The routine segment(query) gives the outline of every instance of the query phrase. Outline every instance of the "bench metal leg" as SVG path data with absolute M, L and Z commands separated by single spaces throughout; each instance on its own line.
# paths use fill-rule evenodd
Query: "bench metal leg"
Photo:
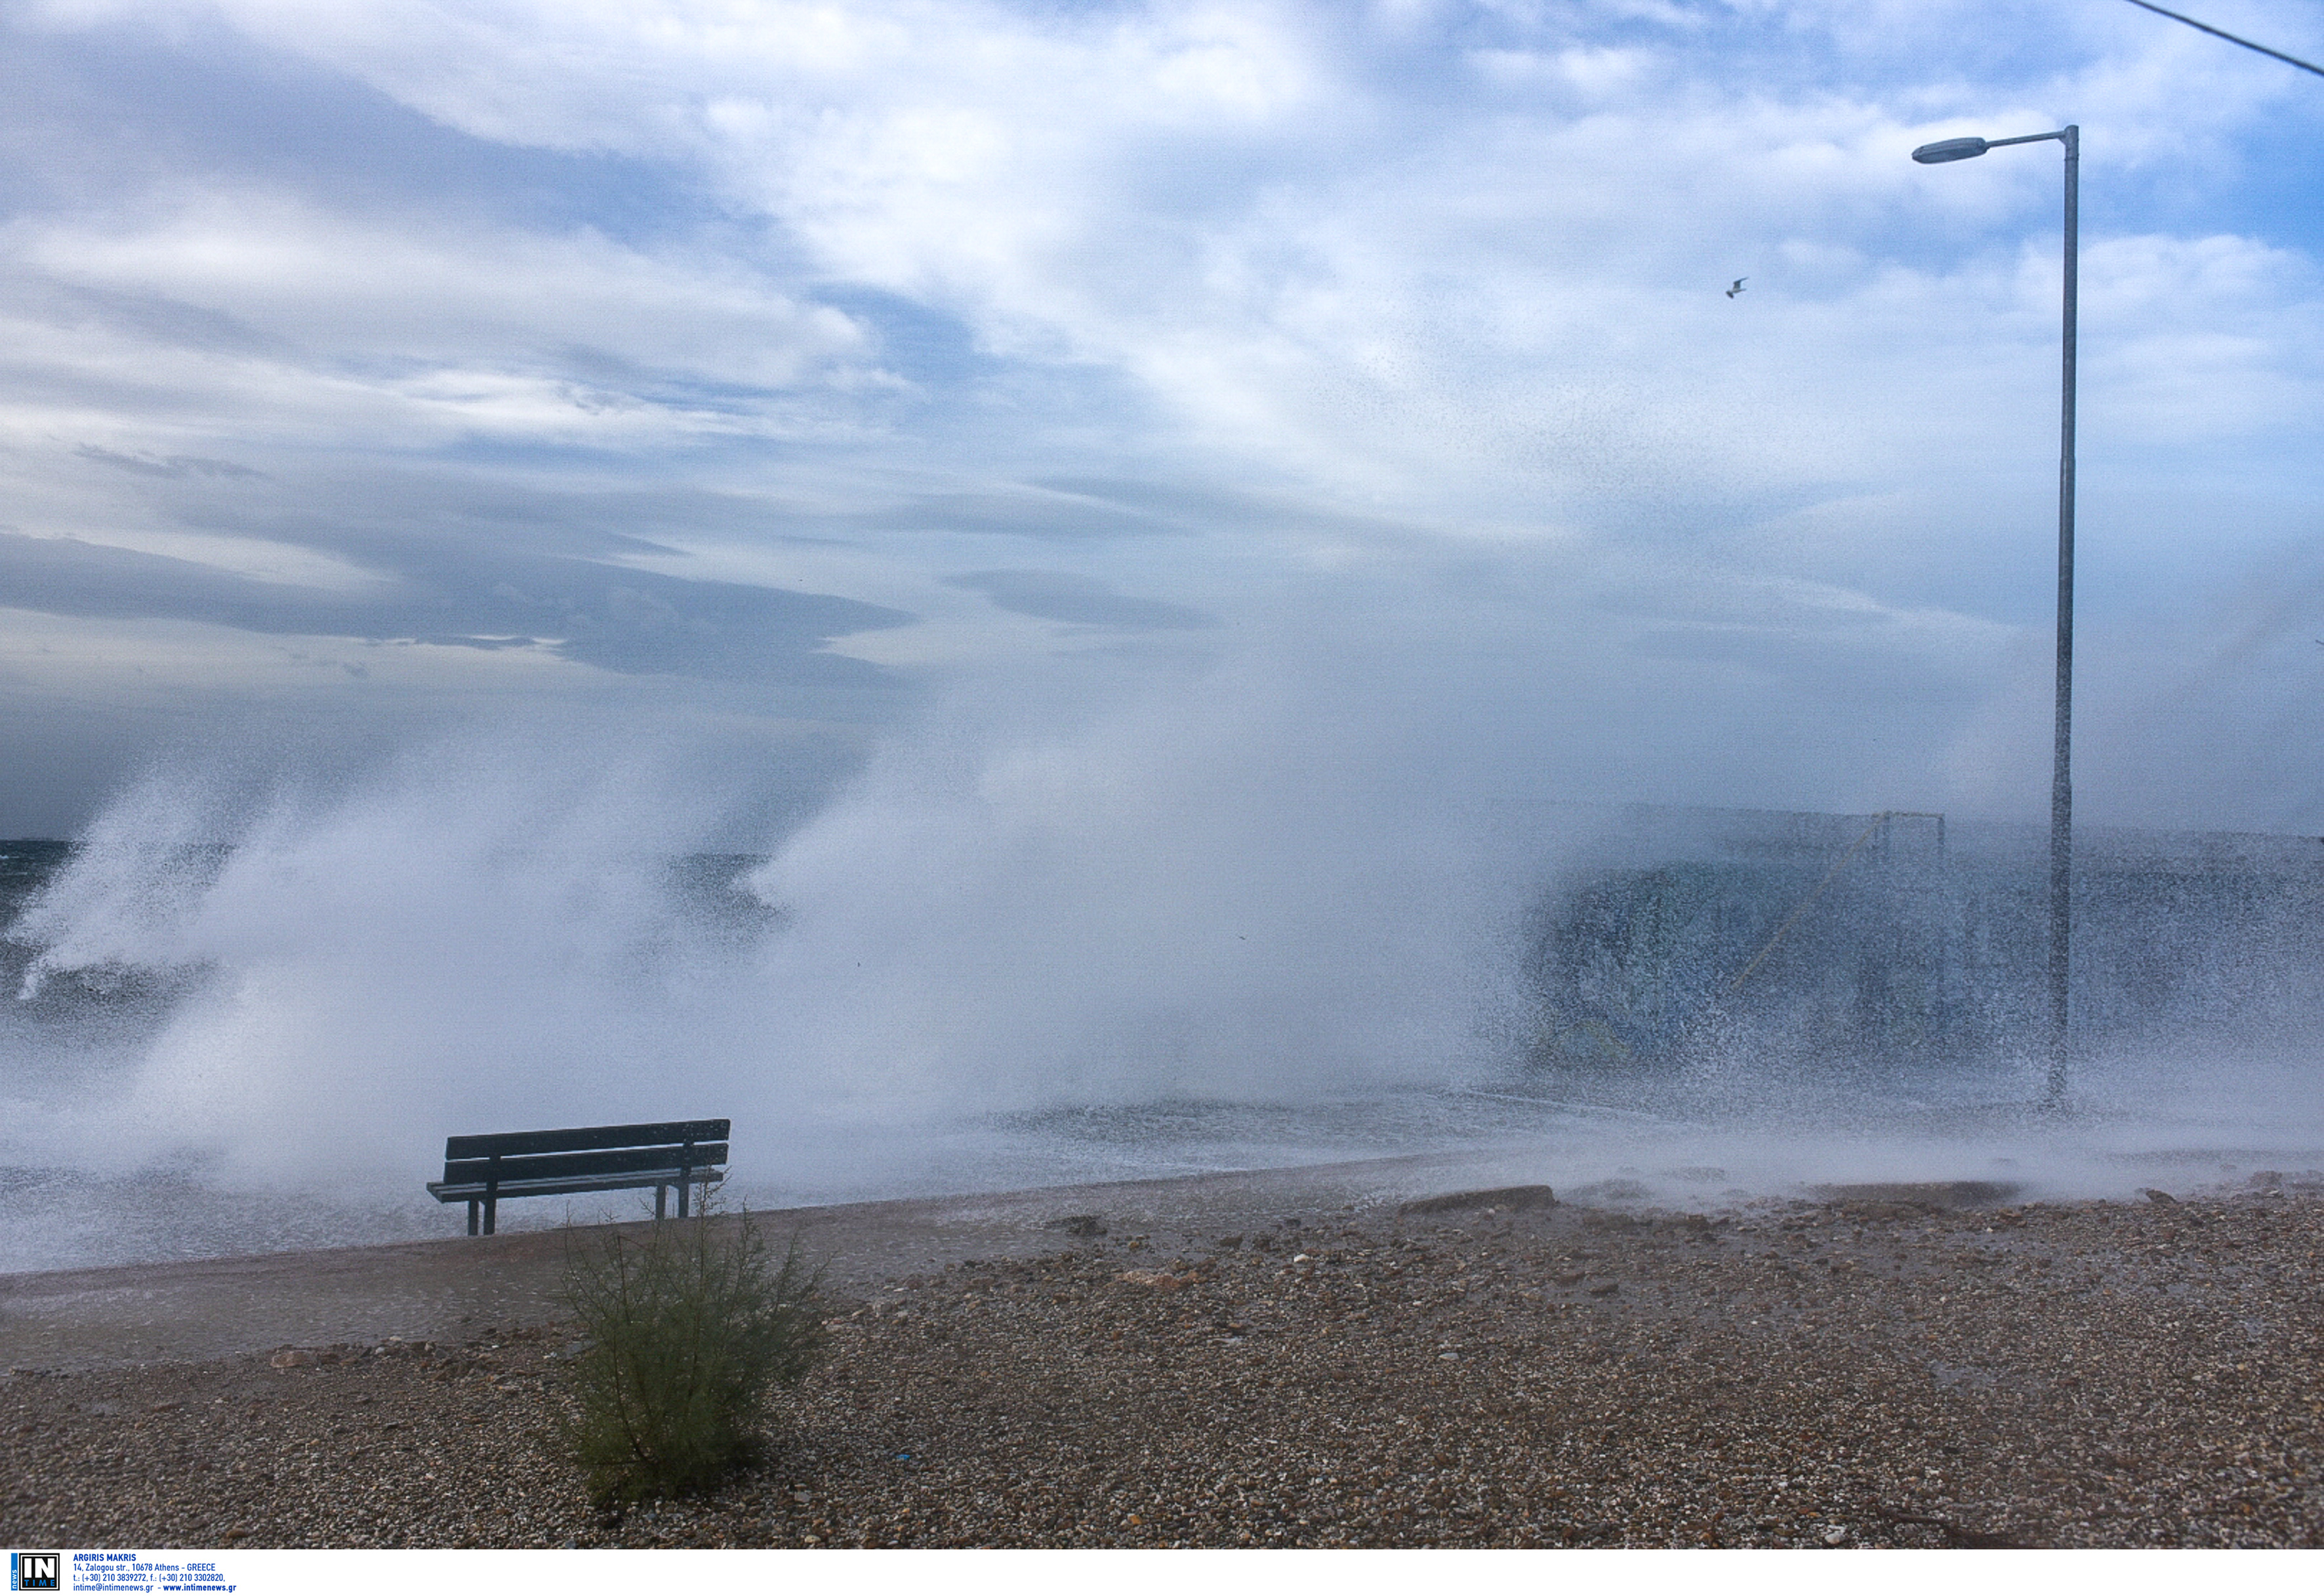
M 655 1187 L 656 1195 L 655 1218 L 658 1222 L 666 1218 L 666 1209 L 669 1188 L 666 1185 L 659 1185 Z
M 689 1195 L 690 1183 L 682 1180 L 678 1186 L 678 1216 L 683 1219 L 689 1216 Z
M 484 1200 L 484 1213 L 483 1234 L 489 1235 L 495 1233 L 496 1206 L 496 1194 L 487 1195 Z
M 473 1198 L 467 1201 L 467 1234 L 473 1237 L 479 1233 L 480 1203 Z

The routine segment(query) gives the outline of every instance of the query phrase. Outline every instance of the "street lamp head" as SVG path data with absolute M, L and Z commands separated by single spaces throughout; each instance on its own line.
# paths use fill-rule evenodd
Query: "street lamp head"
M 1989 147 L 1987 141 L 1980 137 L 1965 137 L 1937 142 L 1916 148 L 1912 153 L 1913 161 L 1925 164 L 1943 163 L 1978 157 L 1987 152 Z

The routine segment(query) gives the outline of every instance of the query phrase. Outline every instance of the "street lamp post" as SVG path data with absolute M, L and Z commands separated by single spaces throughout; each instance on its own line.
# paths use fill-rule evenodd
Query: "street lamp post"
M 2078 308 L 2079 126 L 2071 125 L 2055 132 L 1990 141 L 1974 137 L 1946 140 L 1915 148 L 1912 159 L 1926 165 L 1978 157 L 1997 147 L 2055 140 L 2062 143 L 2064 180 L 2061 441 L 2059 486 L 2056 651 L 2049 886 L 2050 890 L 2049 994 L 2050 1025 L 2047 1102 L 2061 1107 L 2067 1085 L 2071 858 L 2070 748 L 2075 480 L 2076 365 Z

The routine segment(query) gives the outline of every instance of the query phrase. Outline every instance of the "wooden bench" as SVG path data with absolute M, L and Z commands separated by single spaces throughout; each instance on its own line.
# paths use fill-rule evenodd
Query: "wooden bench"
M 679 1217 L 689 1215 L 689 1188 L 723 1181 L 731 1121 L 722 1119 L 447 1138 L 443 1180 L 428 1183 L 427 1190 L 442 1203 L 467 1202 L 469 1235 L 494 1233 L 497 1203 L 501 1198 L 654 1187 L 657 1218 L 665 1217 L 669 1190 L 677 1187 Z

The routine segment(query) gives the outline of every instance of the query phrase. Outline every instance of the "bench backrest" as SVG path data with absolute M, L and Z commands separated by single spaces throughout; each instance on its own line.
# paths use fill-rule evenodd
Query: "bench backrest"
M 726 1161 L 731 1121 L 721 1119 L 447 1138 L 444 1180 L 447 1185 L 490 1180 L 554 1179 L 679 1167 L 709 1170 Z

